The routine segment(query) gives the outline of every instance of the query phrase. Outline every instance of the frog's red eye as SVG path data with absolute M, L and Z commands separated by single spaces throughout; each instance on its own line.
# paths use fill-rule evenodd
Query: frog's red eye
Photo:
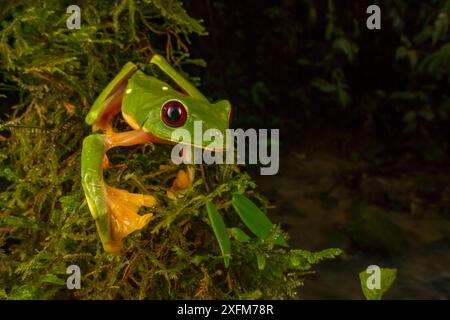
M 162 110 L 162 118 L 164 122 L 168 125 L 172 127 L 177 127 L 181 126 L 185 123 L 187 116 L 187 112 L 185 107 L 180 101 L 176 100 L 170 100 L 163 105 Z

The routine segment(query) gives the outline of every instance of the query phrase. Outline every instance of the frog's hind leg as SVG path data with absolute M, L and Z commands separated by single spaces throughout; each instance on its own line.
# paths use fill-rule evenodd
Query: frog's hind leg
M 122 239 L 131 233 L 144 227 L 152 218 L 153 214 L 138 215 L 138 211 L 142 206 L 149 207 L 156 205 L 156 200 L 153 196 L 133 193 L 108 186 L 103 179 L 104 156 L 107 150 L 116 146 L 127 146 L 152 141 L 152 136 L 145 132 L 138 130 L 110 135 L 96 134 L 90 135 L 83 141 L 82 164 L 82 184 L 92 216 L 94 217 L 99 235 L 105 250 L 109 252 L 118 252 L 122 247 Z

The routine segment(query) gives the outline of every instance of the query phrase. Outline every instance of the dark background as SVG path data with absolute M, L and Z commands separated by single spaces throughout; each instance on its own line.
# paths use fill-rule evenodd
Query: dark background
M 449 170 L 450 52 L 450 0 L 424 1 L 397 0 L 371 1 L 330 0 L 230 1 L 195 0 L 183 2 L 190 16 L 203 19 L 209 36 L 191 36 L 189 50 L 191 58 L 203 58 L 207 64 L 206 68 L 190 66 L 185 68 L 190 74 L 201 78 L 201 91 L 211 98 L 231 100 L 233 107 L 233 128 L 280 128 L 280 172 L 274 176 L 260 176 L 258 168 L 248 167 L 258 184 L 258 189 L 272 202 L 271 217 L 289 233 L 291 246 L 313 251 L 338 246 L 345 251 L 343 257 L 319 266 L 317 276 L 308 277 L 302 295 L 308 299 L 363 299 L 357 274 L 373 264 L 398 269 L 398 279 L 384 298 L 391 299 L 450 299 L 450 174 Z M 381 30 L 367 30 L 366 25 L 366 9 L 372 3 L 381 7 Z M 0 120 L 6 120 L 9 108 L 20 100 L 19 93 L 2 88 L 9 93 L 2 101 Z M 0 130 L 0 137 L 9 135 L 8 130 Z M 0 189 L 6 181 L 0 178 Z
M 371 264 L 398 268 L 398 280 L 386 298 L 450 298 L 449 258 L 450 248 L 448 143 L 449 131 L 449 76 L 450 66 L 449 1 L 267 1 L 205 1 L 186 1 L 187 11 L 196 18 L 203 18 L 210 36 L 193 39 L 191 56 L 205 58 L 208 68 L 190 70 L 202 75 L 202 90 L 212 97 L 229 99 L 233 103 L 234 127 L 281 128 L 280 173 L 273 177 L 259 176 L 257 168 L 251 168 L 260 188 L 276 207 L 271 211 L 290 234 L 295 246 L 316 250 L 331 246 L 343 247 L 346 253 L 338 263 L 333 262 L 320 269 L 317 277 L 306 283 L 305 298 L 362 298 L 357 274 Z M 366 25 L 366 7 L 376 3 L 381 7 L 382 30 L 367 30 Z

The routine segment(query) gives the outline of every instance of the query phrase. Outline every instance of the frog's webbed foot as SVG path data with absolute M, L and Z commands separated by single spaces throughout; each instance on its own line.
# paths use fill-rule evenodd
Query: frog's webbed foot
M 176 199 L 176 193 L 181 192 L 190 188 L 192 185 L 194 179 L 195 169 L 191 166 L 187 166 L 186 170 L 179 170 L 172 184 L 171 188 L 167 191 L 167 195 L 169 199 L 174 200 Z
M 142 228 L 153 218 L 153 214 L 149 213 L 142 216 L 138 214 L 138 210 L 143 206 L 148 207 L 152 207 L 156 205 L 156 200 L 153 196 L 133 193 L 127 192 L 129 191 L 114 188 L 104 184 L 107 201 L 107 215 L 110 226 L 110 238 L 108 242 L 104 243 L 105 250 L 109 252 L 115 252 L 120 251 L 122 244 L 122 239 L 131 233 Z

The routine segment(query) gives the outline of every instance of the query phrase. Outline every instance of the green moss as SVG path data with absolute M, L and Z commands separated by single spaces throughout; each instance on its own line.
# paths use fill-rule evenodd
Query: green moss
M 233 240 L 230 266 L 226 269 L 205 209 L 205 203 L 213 201 L 230 221 L 233 214 L 230 204 L 233 193 L 240 192 L 257 199 L 264 199 L 253 191 L 255 185 L 243 168 L 232 165 L 197 167 L 195 186 L 176 201 L 169 201 L 164 193 L 179 168 L 170 163 L 170 147 L 150 144 L 129 148 L 117 148 L 108 153 L 111 164 L 105 175 L 108 184 L 134 192 L 154 194 L 162 201 L 155 218 L 146 228 L 127 237 L 123 253 L 115 256 L 106 254 L 101 247 L 80 183 L 80 161 L 81 141 L 91 130 L 84 122 L 84 117 L 96 96 L 127 60 L 145 64 L 154 52 L 164 53 L 171 63 L 179 65 L 189 57 L 187 50 L 188 36 L 206 34 L 200 20 L 190 19 L 178 1 L 143 1 L 123 0 L 110 5 L 110 1 L 79 1 L 82 12 L 82 26 L 80 30 L 68 30 L 65 25 L 67 1 L 48 0 L 37 6 L 31 1 L 17 1 L 1 9 L 0 54 L 1 59 L 2 91 L 11 110 L 9 119 L 0 123 L 0 129 L 9 131 L 0 136 L 0 176 L 8 183 L 0 194 L 0 298 L 23 299 L 73 298 L 77 299 L 228 298 L 294 298 L 305 274 L 310 273 L 312 265 L 325 258 L 331 258 L 341 252 L 336 249 L 316 253 L 273 247 L 273 240 L 278 238 L 281 231 L 276 229 L 268 241 L 249 241 L 245 243 Z M 68 290 L 65 285 L 67 266 L 77 264 L 82 271 L 81 290 Z M 265 267 L 260 271 L 255 253 L 265 258 Z M 125 129 L 124 121 L 116 121 L 117 128 Z

